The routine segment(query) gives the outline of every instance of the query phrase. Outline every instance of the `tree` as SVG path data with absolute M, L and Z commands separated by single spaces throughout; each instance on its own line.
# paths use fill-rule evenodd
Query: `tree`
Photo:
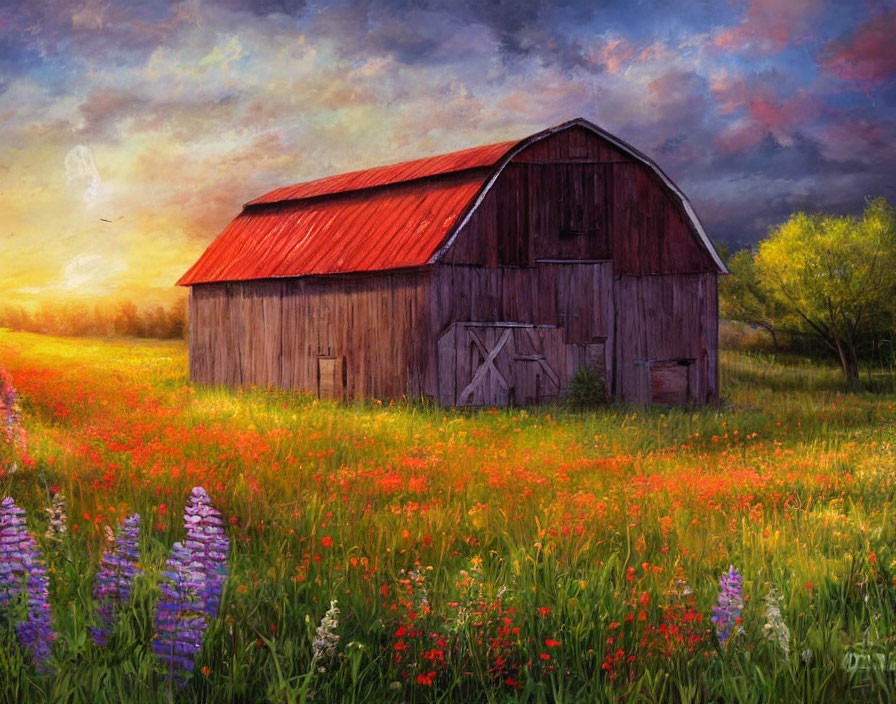
M 770 334 L 775 350 L 779 348 L 778 335 L 785 327 L 791 314 L 788 309 L 759 278 L 753 255 L 748 249 L 742 249 L 731 256 L 726 263 L 730 275 L 721 277 L 719 283 L 720 315 L 727 319 L 745 323 L 763 328 Z
M 756 271 L 762 285 L 777 302 L 796 314 L 807 330 L 815 334 L 837 356 L 847 382 L 852 388 L 858 385 L 858 343 L 863 334 L 872 334 L 891 325 L 896 316 L 896 213 L 883 197 L 868 201 L 862 217 L 798 213 L 770 232 L 769 238 L 760 243 L 756 258 Z

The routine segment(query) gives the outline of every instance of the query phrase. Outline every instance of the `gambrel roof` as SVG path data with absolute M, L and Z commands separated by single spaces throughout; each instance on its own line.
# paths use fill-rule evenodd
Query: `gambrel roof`
M 651 169 L 681 204 L 696 233 L 720 272 L 727 272 L 686 197 L 652 160 L 622 141 L 581 117 L 517 141 L 504 142 L 398 164 L 342 174 L 278 189 L 246 203 L 242 212 L 227 226 L 179 281 L 177 285 L 398 269 L 425 266 L 438 260 L 509 162 L 521 151 L 545 138 L 573 127 L 584 127 Z

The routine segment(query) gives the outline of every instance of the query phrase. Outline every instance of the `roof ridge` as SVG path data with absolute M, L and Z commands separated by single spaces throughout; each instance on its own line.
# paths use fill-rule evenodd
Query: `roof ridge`
M 522 140 L 502 141 L 416 159 L 334 174 L 274 189 L 259 197 L 245 203 L 244 207 L 317 197 L 417 181 L 424 178 L 495 166 L 508 151 Z

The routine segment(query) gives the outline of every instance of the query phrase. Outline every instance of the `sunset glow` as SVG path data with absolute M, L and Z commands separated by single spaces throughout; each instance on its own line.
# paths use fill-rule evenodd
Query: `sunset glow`
M 456 3 L 439 0 L 307 4 L 301 0 L 188 0 L 168 3 L 37 0 L 2 4 L 0 18 L 0 301 L 17 303 L 123 295 L 163 303 L 185 294 L 173 285 L 245 202 L 273 188 L 336 173 L 521 137 L 580 115 L 643 149 L 687 192 L 710 237 L 734 246 L 752 243 L 796 209 L 860 212 L 866 195 L 896 196 L 892 174 L 896 169 L 896 53 L 896 11 L 887 2 L 832 3 L 819 0 L 698 3 L 619 2 L 600 8 L 589 2 Z

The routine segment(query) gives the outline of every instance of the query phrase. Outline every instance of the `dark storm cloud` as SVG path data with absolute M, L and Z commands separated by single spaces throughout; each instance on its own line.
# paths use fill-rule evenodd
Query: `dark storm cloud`
M 766 134 L 757 147 L 744 154 L 722 154 L 714 152 L 715 158 L 696 168 L 675 168 L 673 177 L 691 194 L 691 199 L 711 235 L 734 246 L 747 246 L 766 236 L 769 228 L 782 222 L 798 210 L 838 213 L 858 212 L 867 196 L 883 195 L 896 203 L 896 187 L 891 176 L 896 153 L 892 146 L 876 152 L 870 147 L 841 159 L 826 155 L 824 143 L 808 136 L 797 134 L 791 145 L 782 145 L 770 134 Z
M 214 0 L 213 5 L 235 11 L 245 11 L 260 17 L 278 14 L 292 16 L 298 16 L 303 14 L 307 6 L 306 0 Z
M 344 50 L 348 53 L 362 49 L 369 52 L 388 52 L 404 63 L 418 63 L 436 59 L 461 35 L 482 28 L 489 33 L 499 53 L 507 60 L 535 58 L 547 65 L 557 65 L 568 69 L 578 66 L 595 68 L 580 40 L 575 37 L 570 28 L 592 21 L 598 8 L 596 3 L 581 2 L 560 4 L 539 0 L 495 0 L 487 2 L 454 2 L 450 0 L 368 0 L 358 3 L 309 7 L 306 17 L 313 34 L 319 33 L 340 39 Z

